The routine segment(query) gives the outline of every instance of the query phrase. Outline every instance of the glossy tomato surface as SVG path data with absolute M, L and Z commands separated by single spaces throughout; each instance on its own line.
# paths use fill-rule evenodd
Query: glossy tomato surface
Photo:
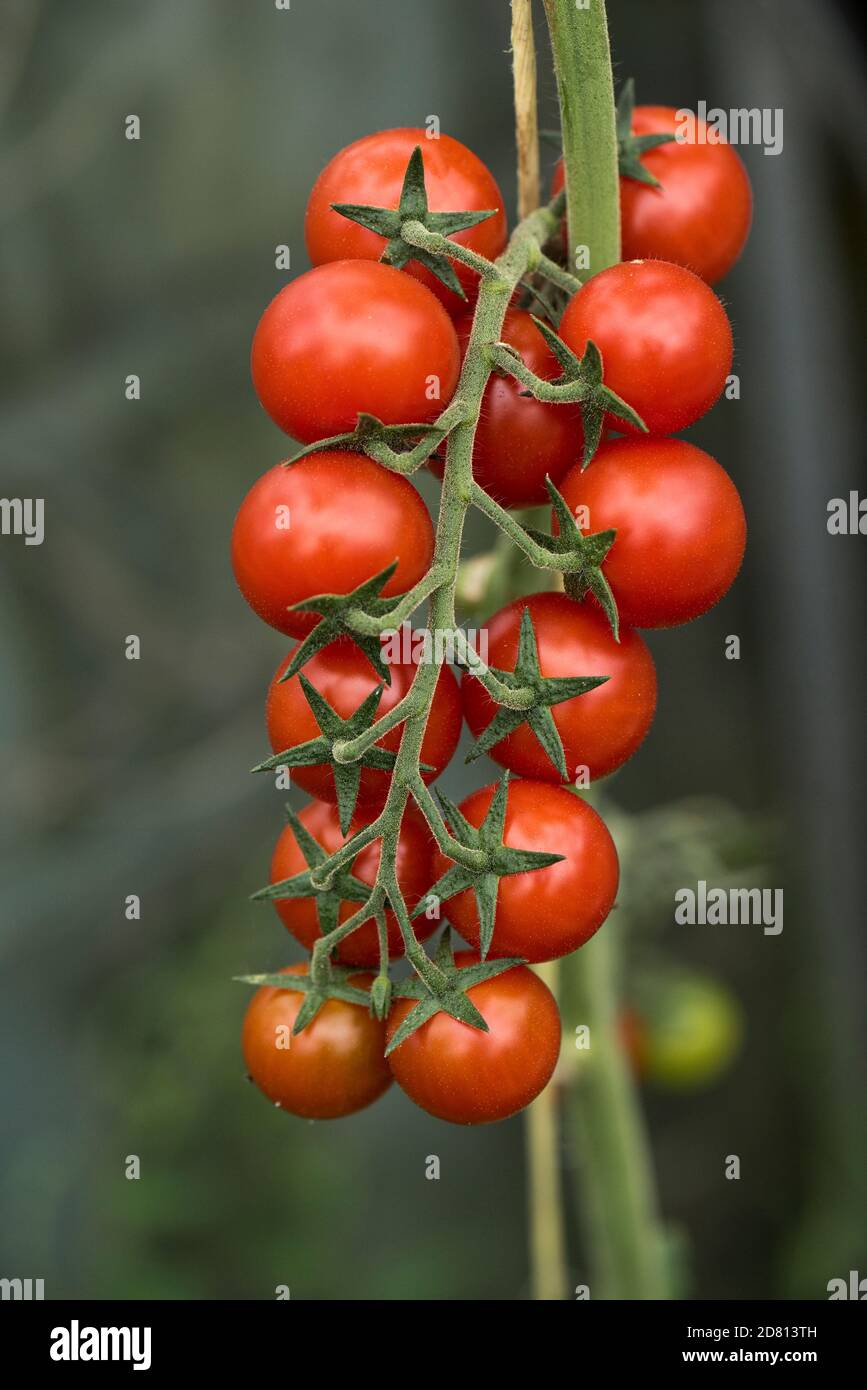
M 697 118 L 689 139 L 673 141 L 646 152 L 640 159 L 644 168 L 660 182 L 657 188 L 628 177 L 620 177 L 622 257 L 625 261 L 646 258 L 674 262 L 689 269 L 711 285 L 722 279 L 738 258 L 748 237 L 752 213 L 752 192 L 744 163 L 730 144 L 717 141 L 716 134 Z M 630 127 L 634 136 L 682 132 L 675 108 L 663 106 L 636 106 Z M 562 161 L 558 163 L 552 184 L 552 195 L 563 187 Z
M 634 753 L 648 732 L 655 711 L 657 683 L 653 658 L 641 636 L 628 628 L 621 629 L 619 644 L 613 639 L 608 622 L 597 608 L 578 602 L 561 593 L 542 593 L 517 599 L 499 611 L 487 623 L 489 666 L 512 671 L 516 663 L 521 617 L 527 607 L 535 629 L 541 674 L 548 677 L 583 676 L 609 676 L 603 685 L 552 707 L 552 714 L 563 743 L 569 782 L 583 783 L 611 773 Z M 498 763 L 525 777 L 560 783 L 562 778 L 527 725 L 523 724 L 494 746 L 489 755 Z M 490 722 L 498 707 L 476 679 L 464 674 L 462 690 L 465 716 L 472 731 L 477 737 Z
M 348 718 L 380 682 L 363 653 L 349 639 L 341 638 L 319 651 L 304 665 L 303 674 L 324 697 L 341 718 Z M 268 735 L 275 754 L 317 737 L 321 731 L 303 692 L 298 674 L 281 684 L 279 679 L 291 659 L 291 651 L 277 669 L 268 692 L 266 711 Z M 441 668 L 422 746 L 421 760 L 432 769 L 422 773 L 426 782 L 434 781 L 453 756 L 460 736 L 462 720 L 460 690 L 448 665 Z M 313 796 L 331 802 L 336 801 L 331 763 L 291 768 L 291 780 Z M 417 668 L 410 662 L 391 663 L 391 684 L 384 687 L 377 713 L 378 719 L 394 707 L 408 691 Z M 390 772 L 373 768 L 362 768 L 358 805 L 378 805 L 386 798 L 391 779 Z M 402 725 L 387 732 L 376 745 L 396 753 L 402 733 Z
M 312 613 L 287 611 L 291 605 L 324 593 L 347 593 L 397 561 L 397 569 L 382 590 L 382 597 L 399 596 L 426 574 L 433 556 L 434 532 L 428 509 L 411 483 L 360 454 L 330 451 L 309 456 L 290 466 L 276 465 L 255 483 L 243 501 L 234 524 L 231 549 L 235 578 L 247 602 L 263 620 L 287 635 L 302 637 L 314 628 L 318 618 Z
M 433 842 L 425 822 L 410 806 L 404 815 L 396 855 L 397 880 L 408 909 L 411 913 L 432 883 Z M 347 836 L 342 835 L 335 805 L 314 800 L 300 812 L 299 818 L 303 826 L 329 855 L 340 849 L 349 838 L 370 821 L 371 816 L 356 815 Z M 309 951 L 321 935 L 315 897 L 273 899 L 277 911 L 286 928 Z M 372 920 L 364 923 L 338 945 L 334 958 L 348 965 L 379 966 L 379 950 L 376 923 Z M 276 883 L 306 872 L 308 865 L 291 824 L 286 824 L 278 840 L 272 857 L 270 881 Z M 373 886 L 380 862 L 381 844 L 377 840 L 360 851 L 347 871 L 362 884 Z M 394 913 L 390 909 L 386 913 L 389 953 L 392 958 L 403 955 L 403 940 Z M 414 923 L 416 937 L 423 939 L 434 931 L 438 924 L 422 915 Z M 362 906 L 358 900 L 342 900 L 338 919 L 342 924 Z
M 680 439 L 621 440 L 604 443 L 585 472 L 574 467 L 562 481 L 561 493 L 586 533 L 616 528 L 617 536 L 602 566 L 618 606 L 620 621 L 628 626 L 656 628 L 676 625 L 690 620 L 707 611 L 728 591 L 740 567 L 746 545 L 746 523 L 739 494 L 725 470 L 706 452 Z
M 308 201 L 305 223 L 305 237 L 309 256 L 314 266 L 344 258 L 378 261 L 385 246 L 384 238 L 332 210 L 334 202 L 397 208 L 409 158 L 417 146 L 422 149 L 428 205 L 432 212 L 494 211 L 495 215 L 457 234 L 451 239 L 492 260 L 506 247 L 507 227 L 502 194 L 491 172 L 479 158 L 462 143 L 444 133 L 433 139 L 424 128 L 398 128 L 375 133 L 357 140 L 336 154 L 318 177 Z M 417 261 L 410 261 L 404 269 L 434 293 L 452 314 L 464 312 L 467 303 L 448 289 Z M 475 299 L 479 277 L 467 268 L 456 265 L 456 274 L 470 300 Z
M 292 1114 L 311 1119 L 334 1119 L 358 1111 L 375 1101 L 389 1086 L 393 1076 L 384 1055 L 386 1025 L 373 1019 L 365 1006 L 329 999 L 309 1025 L 293 1038 L 291 1034 L 304 994 L 268 986 L 258 989 L 247 1008 L 242 1029 L 242 1050 L 250 1078 L 271 1101 Z M 279 973 L 296 975 L 306 973 L 307 965 L 294 965 Z M 369 988 L 370 976 L 353 977 L 352 983 Z
M 549 1082 L 559 1055 L 561 1039 L 560 1015 L 554 997 L 541 979 L 522 965 L 471 988 L 467 995 L 484 1016 L 489 1032 L 484 1032 L 457 1021 L 442 1012 L 435 1015 L 392 1052 L 388 1059 L 396 1081 L 417 1105 L 438 1118 L 460 1124 L 488 1123 L 509 1117 L 527 1106 Z M 388 1035 L 391 1039 L 415 1001 L 397 1000 L 388 1019 Z M 473 952 L 458 952 L 455 963 L 462 966 L 479 960 Z
M 434 295 L 416 280 L 391 267 L 370 261 L 343 260 L 316 267 L 285 286 L 267 307 L 258 324 L 252 344 L 251 369 L 256 394 L 267 413 L 289 436 L 306 443 L 354 430 L 360 412 L 370 413 L 387 424 L 425 422 L 435 419 L 452 395 L 459 375 L 460 353 L 452 321 Z
M 560 324 L 560 336 L 578 356 L 583 355 L 588 339 L 594 341 L 602 354 L 604 383 L 638 412 L 652 435 L 668 435 L 682 430 L 704 415 L 723 391 L 732 362 L 733 342 L 730 323 L 720 300 L 703 281 L 681 266 L 657 260 L 633 260 L 610 267 L 589 279 L 567 305 Z M 641 433 L 609 415 L 608 424 L 620 433 Z
M 504 837 L 506 847 L 561 854 L 561 861 L 541 869 L 501 877 L 490 956 L 519 957 L 533 963 L 555 959 L 576 950 L 586 942 L 604 922 L 613 905 L 618 887 L 619 863 L 613 840 L 601 817 L 575 793 L 551 783 L 513 778 L 508 787 Z M 442 905 L 446 916 L 473 947 L 479 948 L 479 919 L 474 893 L 466 889 Z M 494 784 L 475 791 L 462 802 L 459 809 L 472 825 L 481 826 L 497 788 Z M 445 873 L 450 863 L 437 849 L 434 864 L 434 881 Z

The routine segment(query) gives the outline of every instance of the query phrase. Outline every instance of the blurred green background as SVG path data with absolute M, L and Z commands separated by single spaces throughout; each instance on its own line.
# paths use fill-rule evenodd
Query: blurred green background
M 279 966 L 298 954 L 269 908 L 246 900 L 265 878 L 281 806 L 270 783 L 246 775 L 264 748 L 263 691 L 285 648 L 236 594 L 228 561 L 229 527 L 244 492 L 287 448 L 254 399 L 246 363 L 258 314 L 287 277 L 274 269 L 274 246 L 290 245 L 293 274 L 304 270 L 303 215 L 308 188 L 330 155 L 361 133 L 436 116 L 493 167 L 512 213 L 515 199 L 507 0 L 297 0 L 283 13 L 269 0 L 0 0 L 0 393 L 3 495 L 46 499 L 45 544 L 2 537 L 2 827 L 0 1276 L 44 1278 L 47 1297 L 271 1298 L 280 1283 L 301 1299 L 521 1299 L 529 1294 L 522 1119 L 470 1132 L 439 1124 L 394 1092 L 369 1111 L 333 1125 L 302 1123 L 270 1108 L 244 1078 L 237 1037 L 247 993 L 231 975 Z M 863 256 L 867 173 L 863 68 L 844 7 L 815 1 L 610 0 L 617 78 L 636 77 L 639 101 L 784 108 L 784 154 L 743 150 L 755 184 L 755 226 L 744 258 L 722 288 L 735 328 L 742 399 L 723 403 L 690 434 L 724 462 L 743 494 L 752 534 L 744 574 L 718 610 L 688 629 L 650 635 L 662 682 L 659 714 L 647 744 L 611 785 L 612 817 L 625 853 L 625 909 L 605 929 L 631 935 L 630 969 L 688 967 L 715 978 L 741 1002 L 746 1035 L 735 1065 L 707 1088 L 644 1094 L 666 1219 L 689 1240 L 687 1294 L 700 1298 L 825 1297 L 827 1280 L 867 1266 L 864 830 L 864 539 L 827 536 L 826 502 L 863 484 Z M 786 888 L 785 931 L 674 926 L 674 889 L 724 875 Z M 575 1216 L 580 1174 L 567 1121 L 563 1131 L 574 1283 L 588 1275 Z M 540 28 L 541 125 L 557 122 L 546 40 Z M 454 798 L 478 782 L 459 759 L 442 780 Z M 723 1181 L 724 1157 L 741 1155 L 742 1180 Z M 741 661 L 723 659 L 727 634 L 742 636 Z M 125 920 L 124 898 L 141 894 L 142 920 Z M 127 114 L 141 116 L 141 141 L 123 138 Z M 142 400 L 125 400 L 127 374 L 141 375 Z M 125 660 L 126 635 L 141 636 L 142 660 Z M 426 1155 L 441 1156 L 441 1180 L 425 1179 Z M 124 1178 L 128 1154 L 141 1156 L 141 1180 Z

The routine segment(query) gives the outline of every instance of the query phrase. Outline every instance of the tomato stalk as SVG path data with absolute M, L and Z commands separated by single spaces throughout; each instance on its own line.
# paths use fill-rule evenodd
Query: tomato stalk
M 617 984 L 616 957 L 616 917 L 564 965 L 564 990 L 571 1018 L 589 1027 L 590 1045 L 588 1061 L 572 1089 L 570 1102 L 579 1146 L 578 1197 L 583 1216 L 591 1267 L 590 1289 L 592 1298 L 653 1299 L 667 1297 L 667 1277 L 651 1160 L 637 1097 L 616 1032 Z M 620 260 L 619 171 L 613 80 L 604 0 L 594 0 L 589 9 L 579 9 L 569 0 L 544 0 L 555 66 L 561 111 L 569 247 L 587 247 L 590 275 Z

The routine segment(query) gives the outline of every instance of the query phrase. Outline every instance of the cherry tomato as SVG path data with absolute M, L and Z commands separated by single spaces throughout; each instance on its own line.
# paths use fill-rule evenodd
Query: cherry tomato
M 506 507 L 527 507 L 545 504 L 549 500 L 544 480 L 548 474 L 556 484 L 583 451 L 583 431 L 580 411 L 577 407 L 543 402 L 520 394 L 523 388 L 513 378 L 492 374 L 483 398 L 473 449 L 473 472 L 477 482 Z M 527 310 L 508 309 L 500 338 L 516 349 L 530 370 L 547 381 L 559 375 L 559 365 Z M 472 321 L 470 315 L 455 322 L 459 338 L 465 351 Z M 433 461 L 432 470 L 443 477 L 443 461 Z
M 455 391 L 461 358 L 453 324 L 440 303 L 423 285 L 392 267 L 368 261 L 344 260 L 317 267 L 285 286 L 271 302 L 260 319 L 253 339 L 251 365 L 254 388 L 262 406 L 280 428 L 300 441 L 311 442 L 354 430 L 360 411 L 371 414 L 388 424 L 426 422 L 435 419 Z
M 719 300 L 703 281 L 681 266 L 657 260 L 636 260 L 609 267 L 589 279 L 566 306 L 560 325 L 560 336 L 577 355 L 583 355 L 588 338 L 595 342 L 602 354 L 604 382 L 642 417 L 651 435 L 667 435 L 684 429 L 706 413 L 723 391 L 732 362 L 733 344 L 730 322 Z M 639 433 L 635 428 L 608 416 L 608 425 L 621 433 Z
M 748 237 L 752 213 L 752 197 L 749 179 L 742 160 L 729 143 L 717 142 L 716 132 L 708 132 L 706 123 L 696 120 L 696 140 L 671 142 L 646 152 L 641 159 L 643 166 L 660 182 L 657 188 L 624 176 L 620 181 L 622 255 L 624 260 L 647 258 L 673 262 L 688 268 L 711 285 L 721 279 L 738 259 Z M 675 107 L 639 106 L 634 109 L 631 127 L 634 136 L 662 133 L 677 133 L 680 128 Z M 563 161 L 558 162 L 552 184 L 552 196 L 563 188 Z
M 403 818 L 396 856 L 397 879 L 408 909 L 411 913 L 432 883 L 433 842 L 424 820 L 409 806 Z M 347 837 L 341 833 L 336 807 L 320 801 L 313 801 L 301 811 L 299 818 L 305 828 L 329 855 L 341 848 L 347 839 L 370 821 L 370 816 L 356 815 Z M 315 897 L 276 899 L 273 903 L 285 927 L 309 951 L 321 934 Z M 379 966 L 379 950 L 376 923 L 372 920 L 363 924 L 340 943 L 335 954 L 337 959 L 348 965 Z M 287 824 L 276 844 L 271 865 L 271 882 L 276 883 L 307 871 L 308 865 L 291 825 Z M 347 871 L 363 884 L 373 885 L 380 862 L 381 844 L 374 841 L 358 854 Z M 394 912 L 386 910 L 389 953 L 392 958 L 403 954 L 403 941 Z M 423 939 L 435 930 L 438 923 L 421 915 L 414 923 L 416 937 Z M 342 900 L 337 920 L 342 923 L 354 914 L 362 904 L 354 900 Z
M 348 718 L 380 682 L 363 653 L 346 637 L 321 648 L 303 668 L 303 674 L 342 718 Z M 321 731 L 304 695 L 298 674 L 282 684 L 279 679 L 291 659 L 291 651 L 277 669 L 268 692 L 266 711 L 268 735 L 275 754 L 317 737 Z M 421 760 L 433 769 L 422 773 L 426 782 L 433 781 L 450 761 L 459 740 L 462 720 L 460 691 L 449 666 L 441 668 L 422 747 Z M 291 779 L 311 795 L 325 801 L 336 802 L 331 763 L 291 768 Z M 391 663 L 391 684 L 384 686 L 376 718 L 380 718 L 397 704 L 410 687 L 417 668 L 410 662 Z M 387 795 L 392 773 L 367 766 L 361 772 L 358 806 L 379 805 Z M 403 730 L 400 725 L 386 733 L 376 746 L 397 752 Z
M 259 1089 L 277 1105 L 290 1113 L 310 1119 L 332 1119 L 358 1111 L 375 1101 L 391 1084 L 392 1074 L 383 1054 L 386 1043 L 385 1024 L 375 1020 L 364 1006 L 330 998 L 310 1024 L 293 1038 L 290 1033 L 304 997 L 300 992 L 263 986 L 254 995 L 246 1011 L 242 1031 L 242 1048 L 248 1072 Z M 307 973 L 306 963 L 289 967 L 279 973 L 296 975 Z M 368 988 L 371 976 L 356 976 L 350 982 Z
M 384 598 L 396 596 L 411 588 L 428 570 L 433 556 L 434 532 L 425 503 L 408 480 L 386 470 L 363 455 L 329 451 L 307 457 L 290 466 L 277 465 L 262 476 L 249 491 L 237 515 L 232 536 L 232 561 L 237 583 L 251 607 L 266 623 L 291 636 L 302 637 L 318 622 L 315 614 L 287 611 L 290 605 L 324 593 L 347 593 L 397 561 L 397 568 L 382 590 Z
M 597 812 L 573 792 L 546 782 L 512 779 L 508 791 L 503 843 L 512 848 L 562 854 L 564 859 L 546 868 L 501 877 L 490 956 L 517 956 L 534 963 L 556 959 L 579 948 L 599 929 L 613 906 L 619 879 L 618 857 L 610 833 Z M 480 942 L 480 925 L 474 893 L 469 888 L 444 903 L 445 915 L 467 941 L 478 949 Z M 474 791 L 459 806 L 469 823 L 479 827 L 487 813 L 497 787 L 493 785 Z M 451 862 L 436 850 L 432 878 L 435 883 Z
M 425 129 L 402 128 L 378 132 L 361 138 L 340 151 L 320 173 L 308 201 L 305 223 L 305 237 L 310 260 L 315 266 L 341 259 L 379 260 L 385 245 L 384 238 L 335 212 L 330 205 L 341 202 L 396 209 L 410 155 L 418 145 L 422 149 L 428 204 L 432 212 L 476 211 L 493 210 L 496 215 L 453 236 L 453 240 L 492 260 L 506 247 L 507 227 L 502 194 L 492 174 L 477 156 L 457 140 L 443 134 L 432 140 Z M 462 313 L 468 306 L 417 261 L 409 261 L 404 269 L 433 292 L 451 313 Z M 478 277 L 466 267 L 455 265 L 457 275 L 470 301 L 476 298 Z
M 641 637 L 629 628 L 621 629 L 619 644 L 614 640 L 607 621 L 599 610 L 560 593 L 541 593 L 514 600 L 487 621 L 488 665 L 510 671 L 515 667 L 522 613 L 528 607 L 535 631 L 542 676 L 608 676 L 609 680 L 591 691 L 550 707 L 562 740 L 570 782 L 586 769 L 586 778 L 593 780 L 613 771 L 629 758 L 642 742 L 652 722 L 656 703 L 656 675 L 652 655 Z M 521 725 L 492 748 L 489 755 L 498 763 L 523 776 L 558 783 L 562 779 L 527 724 Z M 464 714 L 473 733 L 477 736 L 487 727 L 498 707 L 475 677 L 465 674 L 463 681 Z
M 712 1084 L 729 1068 L 740 1049 L 744 1030 L 742 1011 L 737 1001 L 727 988 L 709 976 L 679 973 L 656 980 L 652 989 L 644 988 L 638 1008 L 641 1034 L 640 1051 L 641 1075 L 654 1084 L 672 1090 L 689 1090 Z
M 617 440 L 602 445 L 587 470 L 574 467 L 561 482 L 561 493 L 585 532 L 616 528 L 617 536 L 602 566 L 614 594 L 622 623 L 641 628 L 667 627 L 688 621 L 710 609 L 728 590 L 740 567 L 746 543 L 746 521 L 738 492 L 727 473 L 706 452 L 680 439 Z
M 397 1083 L 416 1104 L 438 1118 L 460 1124 L 488 1123 L 509 1117 L 528 1105 L 544 1088 L 553 1073 L 560 1051 L 561 1027 L 558 1007 L 547 985 L 529 969 L 520 965 L 469 989 L 468 995 L 488 1023 L 487 1033 L 438 1012 L 392 1052 L 388 1060 Z M 388 1018 L 388 1035 L 391 1039 L 415 1001 L 397 1000 Z M 454 959 L 460 967 L 476 962 L 479 957 L 471 952 L 459 952 Z

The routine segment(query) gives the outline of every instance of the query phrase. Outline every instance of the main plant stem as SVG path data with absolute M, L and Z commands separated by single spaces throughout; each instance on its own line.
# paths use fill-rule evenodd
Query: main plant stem
M 617 1299 L 654 1299 L 667 1297 L 664 1255 L 651 1162 L 639 1104 L 617 1033 L 617 913 L 564 967 L 566 1003 L 573 1025 L 589 1025 L 589 1058 L 573 1088 L 571 1104 L 579 1144 L 578 1197 L 584 1220 L 591 1271 L 591 1297 Z M 588 9 L 580 9 L 570 0 L 544 0 L 553 51 L 561 111 L 569 245 L 573 253 L 586 247 L 591 275 L 620 260 L 619 180 L 612 71 L 604 0 L 593 0 Z

